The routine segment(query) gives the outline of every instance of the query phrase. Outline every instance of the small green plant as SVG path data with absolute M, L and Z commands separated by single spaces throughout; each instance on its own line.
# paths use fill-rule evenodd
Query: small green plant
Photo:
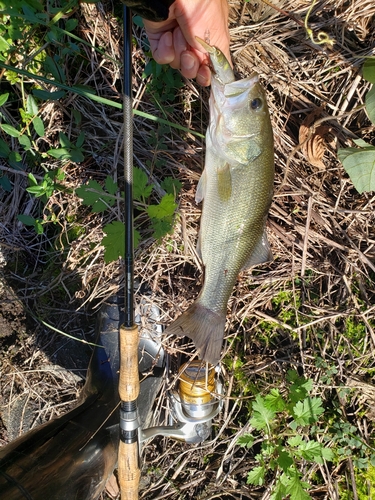
M 260 449 L 255 456 L 256 465 L 249 473 L 247 479 L 248 484 L 259 486 L 271 483 L 272 474 L 274 478 L 270 500 L 281 500 L 288 498 L 295 500 L 310 500 L 309 491 L 312 486 L 310 478 L 304 476 L 305 465 L 309 463 L 321 465 L 326 461 L 338 464 L 350 458 L 355 470 L 367 475 L 372 481 L 375 462 L 375 450 L 370 444 L 365 442 L 354 425 L 344 419 L 341 410 L 332 402 L 325 409 L 321 397 L 312 397 L 313 381 L 300 376 L 291 369 L 287 375 L 288 388 L 283 393 L 276 389 L 272 389 L 264 396 L 258 394 L 252 404 L 249 423 L 253 430 L 239 438 L 238 443 L 243 447 Z M 330 366 L 320 358 L 316 361 L 323 372 L 321 380 L 325 383 L 331 383 L 337 370 L 334 366 Z M 342 397 L 348 394 L 349 388 L 338 389 Z
M 323 464 L 325 460 L 331 461 L 334 456 L 332 450 L 325 445 L 317 424 L 324 410 L 321 398 L 310 396 L 313 385 L 312 381 L 299 376 L 295 371 L 288 371 L 289 390 L 284 395 L 277 389 L 273 389 L 265 396 L 257 395 L 252 405 L 250 424 L 253 429 L 253 433 L 247 433 L 238 439 L 238 443 L 242 446 L 249 448 L 260 444 L 260 451 L 255 456 L 256 465 L 249 473 L 247 479 L 248 484 L 260 486 L 265 484 L 272 472 L 276 478 L 272 489 L 271 500 L 281 500 L 289 495 L 291 500 L 306 500 L 311 498 L 308 492 L 310 484 L 304 480 L 302 470 L 304 462 Z
M 159 65 L 154 59 L 150 59 L 150 61 L 146 64 L 145 69 L 143 74 L 143 78 L 152 77 L 147 85 L 147 89 L 154 101 L 164 113 L 165 111 L 169 112 L 173 112 L 173 107 L 171 106 L 165 108 L 165 103 L 173 103 L 175 100 L 177 91 L 184 85 L 180 73 L 176 70 L 172 69 L 169 65 Z
M 338 157 L 353 183 L 358 192 L 371 191 L 375 190 L 375 147 L 361 139 L 353 140 L 357 147 L 352 147 L 339 149 L 337 153 Z M 370 120 L 375 126 L 375 85 L 372 86 L 365 96 L 365 107 Z M 363 69 L 363 77 L 373 84 L 375 83 L 375 58 L 368 58 L 365 63 Z
M 64 172 L 60 169 L 49 171 L 46 172 L 40 183 L 37 180 L 32 173 L 28 173 L 29 187 L 25 190 L 37 198 L 39 198 L 43 204 L 46 204 L 48 200 L 56 190 L 65 190 L 64 186 L 60 182 L 64 180 L 65 176 Z M 35 218 L 26 214 L 21 214 L 17 216 L 18 220 L 24 224 L 24 225 L 34 227 L 37 234 L 43 234 L 44 230 L 43 226 L 50 222 L 56 222 L 56 216 L 52 213 L 47 214 L 41 218 Z
M 154 189 L 153 185 L 149 184 L 147 175 L 140 169 L 136 167 L 133 170 L 133 197 L 136 203 L 136 208 L 140 215 L 134 219 L 137 226 L 137 219 L 147 214 L 149 222 L 149 227 L 152 231 L 152 236 L 156 239 L 160 239 L 172 230 L 175 211 L 177 207 L 175 200 L 178 193 L 181 188 L 181 184 L 178 180 L 171 178 L 166 178 L 160 185 L 167 192 L 161 199 L 159 204 L 148 204 L 148 200 Z M 118 186 L 109 175 L 105 182 L 104 188 L 94 180 L 90 180 L 87 184 L 76 189 L 76 193 L 82 200 L 83 205 L 92 206 L 92 212 L 103 212 L 108 208 L 113 206 L 118 199 L 115 193 L 118 191 Z M 115 260 L 119 257 L 124 257 L 125 251 L 125 225 L 120 221 L 115 221 L 104 226 L 103 231 L 106 235 L 103 239 L 102 243 L 105 249 L 104 258 L 107 263 Z M 138 229 L 134 229 L 134 241 L 136 247 L 140 240 L 140 233 Z

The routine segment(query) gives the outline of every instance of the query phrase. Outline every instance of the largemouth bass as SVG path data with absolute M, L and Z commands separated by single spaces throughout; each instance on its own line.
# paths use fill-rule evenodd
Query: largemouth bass
M 193 305 L 168 327 L 164 333 L 188 337 L 192 339 L 202 359 L 213 364 L 219 362 L 225 328 L 227 304 L 240 271 L 273 259 L 265 231 L 266 220 L 273 194 L 274 168 L 273 135 L 265 94 L 255 73 L 247 78 L 236 81 L 232 68 L 221 51 L 198 39 L 210 55 L 212 75 L 211 92 L 209 104 L 210 116 L 209 126 L 206 135 L 206 148 L 205 167 L 197 188 L 196 201 L 203 201 L 198 247 L 205 271 L 204 283 L 201 292 Z

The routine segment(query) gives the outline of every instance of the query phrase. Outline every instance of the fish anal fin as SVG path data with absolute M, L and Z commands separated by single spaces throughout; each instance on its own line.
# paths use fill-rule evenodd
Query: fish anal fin
M 192 339 L 199 354 L 201 359 L 210 363 L 216 365 L 220 359 L 221 352 L 224 335 L 226 317 L 224 313 L 218 313 L 206 308 L 196 301 L 192 306 L 174 321 L 164 332 L 165 335 L 173 334 L 179 337 L 186 336 Z
M 248 260 L 242 268 L 241 270 L 245 270 L 256 265 L 272 261 L 273 259 L 272 251 L 271 251 L 267 236 L 266 231 L 264 231 L 262 237 L 259 241 L 255 247 Z

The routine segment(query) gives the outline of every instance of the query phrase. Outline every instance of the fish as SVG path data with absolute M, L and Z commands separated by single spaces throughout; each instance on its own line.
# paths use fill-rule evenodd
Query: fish
M 187 336 L 192 340 L 202 361 L 216 365 L 220 359 L 225 329 L 228 302 L 240 272 L 254 266 L 273 259 L 266 233 L 266 222 L 273 195 L 274 175 L 274 147 L 273 132 L 265 92 L 260 83 L 258 74 L 253 73 L 247 78 L 236 80 L 233 69 L 221 50 L 196 37 L 209 54 L 212 76 L 209 103 L 209 124 L 206 134 L 205 166 L 198 184 L 195 198 L 197 203 L 203 202 L 197 248 L 204 267 L 204 279 L 202 288 L 195 302 L 164 330 L 166 335 Z

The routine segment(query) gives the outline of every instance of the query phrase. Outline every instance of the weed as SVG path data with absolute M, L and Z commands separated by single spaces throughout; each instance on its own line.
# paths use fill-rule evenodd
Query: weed
M 152 230 L 152 236 L 156 239 L 160 239 L 172 230 L 175 211 L 177 207 L 175 199 L 181 187 L 181 183 L 177 180 L 172 178 L 166 178 L 160 185 L 167 192 L 161 199 L 159 204 L 149 204 L 148 201 L 153 192 L 154 186 L 148 183 L 148 176 L 140 169 L 136 167 L 133 170 L 133 181 L 134 185 L 133 194 L 137 210 L 142 215 L 147 214 L 149 223 L 147 228 Z M 118 187 L 111 177 L 107 177 L 104 190 L 96 181 L 90 180 L 89 183 L 76 189 L 76 194 L 82 199 L 82 203 L 92 207 L 92 212 L 102 212 L 114 205 L 115 201 L 122 201 L 114 194 L 118 191 Z M 115 221 L 104 226 L 103 230 L 106 235 L 103 239 L 102 243 L 105 249 L 104 258 L 107 263 L 117 259 L 119 257 L 124 257 L 125 251 L 125 225 L 120 221 Z M 140 240 L 140 233 L 138 229 L 134 229 L 134 243 L 136 247 Z M 140 216 L 135 218 L 135 224 L 140 217 Z
M 356 427 L 342 420 L 342 415 L 337 412 L 334 416 L 324 408 L 322 398 L 312 396 L 313 381 L 300 376 L 294 371 L 289 371 L 287 377 L 289 385 L 287 392 L 282 393 L 277 389 L 272 389 L 264 396 L 258 394 L 252 404 L 249 423 L 253 432 L 242 435 L 238 441 L 241 446 L 251 448 L 257 444 L 261 450 L 254 456 L 256 464 L 247 476 L 247 483 L 258 486 L 269 484 L 270 474 L 273 473 L 275 477 L 270 498 L 274 500 L 280 500 L 289 495 L 291 500 L 303 500 L 311 498 L 308 492 L 312 485 L 304 479 L 304 467 L 307 462 L 322 465 L 325 461 L 340 462 L 351 456 L 354 466 L 358 469 L 367 469 L 370 475 L 375 459 L 374 450 L 358 436 Z
M 337 155 L 347 173 L 348 173 L 355 187 L 359 193 L 366 191 L 371 191 L 375 190 L 375 178 L 374 174 L 375 152 L 375 147 L 360 139 L 353 139 L 353 141 L 358 148 L 351 147 L 338 150 Z M 372 123 L 375 124 L 375 86 L 373 85 L 367 93 L 365 99 L 365 105 L 368 116 Z M 375 57 L 366 59 L 363 69 L 363 77 L 374 85 L 375 81 Z
M 62 132 L 58 133 L 59 146 L 45 150 L 45 126 L 40 113 L 45 101 L 65 98 L 67 90 L 103 103 L 121 106 L 95 95 L 93 88 L 80 86 L 69 87 L 66 72 L 67 64 L 73 67 L 79 63 L 83 44 L 88 44 L 73 33 L 79 21 L 72 16 L 79 4 L 79 0 L 73 0 L 60 6 L 48 6 L 41 0 L 14 1 L 11 5 L 0 1 L 0 62 L 11 91 L 0 95 L 0 128 L 7 140 L 0 138 L 0 158 L 5 158 L 11 167 L 18 170 L 43 166 L 42 160 L 53 158 L 61 162 L 81 163 L 85 157 L 84 144 L 85 136 L 82 131 L 75 140 Z M 158 205 L 149 202 L 153 189 L 144 173 L 135 169 L 134 190 L 138 213 L 147 216 L 148 224 L 154 238 L 159 239 L 171 231 L 176 204 L 174 200 L 181 186 L 174 179 L 166 179 L 162 187 L 166 192 Z M 176 98 L 176 92 L 182 85 L 182 79 L 178 72 L 166 66 L 161 67 L 151 60 L 145 70 L 145 77 L 149 76 L 148 91 L 166 118 L 166 113 L 174 109 L 165 105 L 168 101 L 171 105 Z M 104 188 L 94 180 L 76 190 L 85 205 L 91 206 L 92 212 L 102 213 L 121 200 L 117 197 L 118 187 L 111 177 L 107 177 Z M 40 200 L 45 205 L 55 191 L 65 189 L 61 183 L 65 175 L 59 170 L 45 172 L 40 181 L 32 171 L 28 174 L 29 186 L 26 191 Z M 103 229 L 105 236 L 102 241 L 105 248 L 105 261 L 109 262 L 124 254 L 124 224 L 118 220 L 106 225 Z M 43 234 L 46 223 L 57 222 L 54 213 L 43 211 L 37 218 L 27 214 L 19 214 L 18 219 L 27 226 L 33 227 L 38 234 Z M 173 124 L 163 119 L 159 119 L 160 127 L 153 140 L 155 149 L 161 150 L 166 148 L 163 138 Z M 12 184 L 7 174 L 2 172 L 0 178 L 0 186 L 6 191 L 11 192 Z M 60 87 L 58 91 L 49 91 L 36 84 L 34 80 Z M 135 232 L 135 243 L 140 242 L 138 228 Z M 159 168 L 164 166 L 163 160 L 157 160 Z M 78 126 L 79 117 L 75 117 Z M 14 112 L 16 106 L 19 112 Z

